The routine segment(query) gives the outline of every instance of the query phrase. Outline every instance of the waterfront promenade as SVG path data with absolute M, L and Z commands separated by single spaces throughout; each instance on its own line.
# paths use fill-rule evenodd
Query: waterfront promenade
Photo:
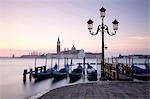
M 150 99 L 150 87 L 149 89 L 150 83 L 148 82 L 141 82 L 123 81 L 100 81 L 98 82 L 94 82 L 79 84 L 72 85 L 59 88 L 54 89 L 45 94 L 39 98 L 37 99 Z

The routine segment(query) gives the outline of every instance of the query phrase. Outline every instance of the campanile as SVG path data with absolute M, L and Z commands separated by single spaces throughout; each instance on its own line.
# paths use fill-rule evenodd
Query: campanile
M 57 54 L 60 53 L 60 41 L 58 36 L 57 45 Z

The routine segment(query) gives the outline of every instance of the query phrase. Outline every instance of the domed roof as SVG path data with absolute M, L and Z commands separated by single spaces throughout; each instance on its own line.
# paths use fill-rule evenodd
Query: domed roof
M 70 49 L 72 50 L 76 50 L 75 46 L 73 45 L 74 46 Z

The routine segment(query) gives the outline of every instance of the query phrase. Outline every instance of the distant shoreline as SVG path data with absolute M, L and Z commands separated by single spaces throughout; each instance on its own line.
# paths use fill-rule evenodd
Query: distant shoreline
M 138 55 L 137 54 L 134 54 L 130 55 L 125 55 L 116 57 L 110 56 L 112 57 L 104 57 L 107 58 L 119 58 L 117 59 L 126 58 L 134 58 L 132 59 L 136 58 L 141 59 L 150 58 L 150 55 L 146 55 L 142 54 Z M 16 57 L 4 56 L 0 56 L 0 59 L 35 59 L 36 58 L 40 59 L 44 59 L 47 57 L 45 56 L 32 56 L 31 54 L 31 57 L 21 57 L 23 56 Z M 69 58 L 68 56 L 68 59 L 84 59 L 82 58 Z M 88 59 L 100 59 L 98 58 L 85 58 Z M 57 57 L 53 57 L 54 59 L 58 59 Z M 52 57 L 48 57 L 46 58 L 51 59 Z M 60 59 L 64 59 L 65 58 L 58 58 Z M 66 58 L 67 58 L 67 57 L 66 56 Z

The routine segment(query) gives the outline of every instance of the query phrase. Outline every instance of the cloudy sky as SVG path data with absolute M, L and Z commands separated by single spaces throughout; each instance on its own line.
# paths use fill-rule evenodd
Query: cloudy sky
M 90 17 L 94 22 L 94 27 L 93 31 L 96 31 L 97 25 L 101 24 L 101 20 L 99 10 L 103 5 L 106 9 L 106 13 L 105 22 L 109 27 L 110 32 L 113 32 L 112 25 L 112 21 L 116 18 L 119 22 L 119 28 L 115 36 L 110 36 L 105 32 L 105 44 L 107 44 L 108 48 L 105 52 L 108 56 L 121 54 L 150 54 L 149 49 L 150 51 L 150 12 L 149 14 L 150 6 L 150 0 L 0 0 L 0 56 L 10 56 L 13 54 L 19 55 L 28 53 L 35 50 L 45 52 L 56 52 L 56 44 L 58 36 L 60 37 L 61 45 L 61 51 L 65 48 L 71 48 L 73 44 L 78 49 L 83 49 L 87 52 L 101 52 L 101 33 L 95 36 L 90 35 L 87 28 L 87 21 Z

